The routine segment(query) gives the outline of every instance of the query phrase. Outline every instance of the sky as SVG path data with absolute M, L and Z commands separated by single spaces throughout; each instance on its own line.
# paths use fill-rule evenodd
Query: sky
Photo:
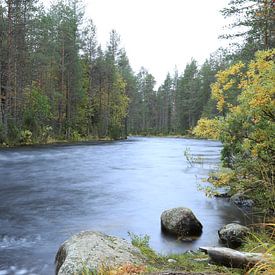
M 226 21 L 218 11 L 227 6 L 228 0 L 117 0 L 86 0 L 86 6 L 85 11 L 87 16 L 92 19 L 97 28 L 97 34 L 99 43 L 104 47 L 109 39 L 110 30 L 114 29 L 121 35 L 121 44 L 125 48 L 132 67 L 137 73 L 143 65 L 156 78 L 158 86 L 163 82 L 168 72 L 173 73 L 176 67 L 181 74 L 187 63 L 193 58 L 201 64 L 209 55 L 227 42 L 218 39 L 218 35 L 222 33 L 225 25 Z

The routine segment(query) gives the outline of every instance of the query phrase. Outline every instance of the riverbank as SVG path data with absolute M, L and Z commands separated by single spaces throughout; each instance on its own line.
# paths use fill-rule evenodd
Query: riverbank
M 158 275 L 163 274 L 167 275 L 186 274 L 195 274 L 199 275 L 212 274 L 258 274 L 265 271 L 265 274 L 274 274 L 275 267 L 274 254 L 271 250 L 263 251 L 259 246 L 252 252 L 240 252 L 245 251 L 249 248 L 252 250 L 251 243 L 251 236 L 247 238 L 247 243 L 243 245 L 241 251 L 234 250 L 226 248 L 202 248 L 198 251 L 189 251 L 179 254 L 174 254 L 162 255 L 153 250 L 149 245 L 149 236 L 140 236 L 131 234 L 132 242 L 132 246 L 122 239 L 105 235 L 98 232 L 82 232 L 63 243 L 58 252 L 56 258 L 56 274 L 72 274 L 77 270 L 82 270 L 81 274 L 86 275 L 116 275 L 139 274 Z M 82 247 L 81 238 L 86 238 L 86 243 L 87 247 Z M 203 253 L 207 249 L 213 250 L 208 256 Z M 138 248 L 136 252 L 134 247 Z M 95 239 L 97 244 L 94 245 Z M 212 253 L 215 249 L 216 253 Z M 102 254 L 103 250 L 105 257 Z M 79 263 L 79 256 L 81 260 Z
M 189 135 L 171 134 L 167 135 L 161 134 L 136 134 L 138 135 L 132 134 L 130 134 L 126 137 L 113 138 L 108 136 L 106 137 L 91 136 L 87 137 L 79 137 L 79 136 L 69 139 L 65 139 L 61 138 L 61 139 L 51 137 L 43 141 L 39 140 L 18 141 L 16 142 L 4 142 L 0 144 L 0 148 L 12 148 L 16 147 L 27 146 L 31 147 L 32 146 L 55 145 L 62 145 L 71 144 L 75 145 L 96 142 L 114 141 L 119 140 L 125 140 L 129 138 L 137 137 L 152 138 L 180 138 L 187 139 L 202 140 L 217 141 L 213 139 L 208 139 L 196 137 L 193 135 Z
M 202 253 L 190 251 L 180 254 L 171 254 L 164 256 L 157 253 L 149 246 L 149 237 L 145 235 L 144 237 L 132 234 L 130 235 L 132 239 L 132 244 L 125 240 L 114 236 L 105 235 L 101 232 L 87 231 L 82 231 L 77 234 L 72 236 L 60 245 L 55 258 L 56 274 L 61 275 L 81 274 L 86 275 L 110 275 L 143 274 L 168 274 L 184 274 L 188 273 L 203 274 L 241 274 L 241 269 L 223 267 L 215 264 L 209 264 L 209 258 Z
M 180 134 L 155 134 L 145 133 L 143 134 L 129 134 L 128 137 L 139 137 L 156 138 L 186 138 L 191 139 L 202 140 L 205 138 L 200 138 L 195 136 L 191 134 L 190 135 L 188 134 L 184 135 Z M 204 139 L 207 140 L 212 140 L 210 139 Z
M 103 138 L 91 136 L 86 138 L 71 139 L 65 140 L 67 139 L 54 139 L 52 138 L 47 140 L 43 142 L 39 141 L 26 142 L 8 143 L 4 143 L 0 144 L 0 148 L 7 148 L 26 147 L 35 147 L 39 146 L 56 145 L 75 145 L 88 144 L 92 144 L 98 142 L 107 142 L 128 139 L 123 137 L 115 139 L 114 139 L 110 137 L 103 137 Z
M 263 259 L 268 260 L 264 263 L 260 262 L 254 266 L 247 266 L 243 268 L 233 268 L 213 263 L 214 262 L 209 261 L 209 257 L 199 250 L 193 251 L 189 251 L 179 254 L 174 254 L 162 255 L 154 251 L 149 245 L 149 240 L 148 236 L 141 237 L 136 235 L 132 236 L 132 244 L 140 250 L 142 254 L 146 259 L 146 265 L 142 266 L 128 265 L 116 269 L 108 268 L 107 266 L 96 274 L 99 275 L 111 275 L 134 274 L 174 274 L 198 274 L 202 275 L 207 274 L 258 274 L 264 272 L 267 274 L 274 274 L 275 268 L 275 246 L 274 239 L 264 231 L 261 232 L 250 234 L 244 243 L 239 249 L 240 252 L 250 252 L 263 254 Z M 84 273 L 85 275 L 92 274 L 90 273 Z
M 200 248 L 199 250 L 189 251 L 179 254 L 170 254 L 163 256 L 153 250 L 149 245 L 149 236 L 141 236 L 130 234 L 133 245 L 138 248 L 147 260 L 146 270 L 149 271 L 161 272 L 169 270 L 172 274 L 184 274 L 188 272 L 204 274 L 245 274 L 258 274 L 264 272 L 267 274 L 275 274 L 275 241 L 274 237 L 275 229 L 275 219 L 258 224 L 252 224 L 244 236 L 238 235 L 237 231 L 231 231 L 231 238 L 239 239 L 240 242 L 235 251 L 226 248 L 216 247 Z M 204 253 L 206 252 L 210 255 L 210 260 Z M 215 252 L 208 252 L 208 249 L 217 251 Z M 247 254 L 247 259 L 245 264 L 244 260 Z M 173 273 L 174 272 L 182 272 L 180 273 Z M 252 260 L 253 256 L 256 258 Z M 227 244 L 231 247 L 229 243 Z M 159 274 L 163 273 L 155 273 Z

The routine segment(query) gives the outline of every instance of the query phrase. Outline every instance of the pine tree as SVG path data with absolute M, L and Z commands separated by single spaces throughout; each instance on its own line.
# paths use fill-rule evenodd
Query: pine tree
M 230 25 L 230 29 L 237 30 L 233 33 L 221 36 L 224 38 L 230 38 L 243 37 L 248 47 L 252 48 L 252 52 L 250 54 L 250 58 L 253 58 L 253 53 L 257 50 L 274 48 L 275 44 L 275 34 L 274 11 L 274 0 L 231 0 L 226 8 L 221 11 L 225 18 L 231 17 L 236 18 L 234 22 Z

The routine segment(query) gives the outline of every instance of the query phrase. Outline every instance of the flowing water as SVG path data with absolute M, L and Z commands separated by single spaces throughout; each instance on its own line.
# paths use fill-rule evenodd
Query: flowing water
M 128 232 L 150 236 L 150 245 L 163 254 L 172 252 L 177 253 L 198 248 L 203 245 L 218 245 L 217 230 L 223 225 L 230 222 L 246 222 L 242 212 L 225 200 L 207 198 L 198 188 L 202 178 L 207 178 L 208 172 L 216 168 L 219 163 L 221 146 L 219 142 L 176 138 L 151 138 L 133 137 L 125 141 L 92 143 L 88 144 L 28 147 L 0 150 L 0 274 L 54 274 L 54 257 L 61 243 L 73 234 L 83 230 L 98 230 L 105 233 L 129 239 Z M 162 234 L 160 228 L 160 216 L 163 210 L 180 206 L 190 207 L 203 225 L 203 233 L 199 239 L 193 242 L 181 242 Z M 190 165 L 183 154 L 187 147 L 191 155 L 204 161 Z

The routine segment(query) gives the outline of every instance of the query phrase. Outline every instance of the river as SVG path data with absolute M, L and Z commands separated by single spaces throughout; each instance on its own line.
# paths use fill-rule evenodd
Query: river
M 54 274 L 54 257 L 61 243 L 73 234 L 82 230 L 97 230 L 113 235 L 129 239 L 128 232 L 150 236 L 150 245 L 160 253 L 177 253 L 198 248 L 203 245 L 218 245 L 217 230 L 223 225 L 230 222 L 245 222 L 242 212 L 225 200 L 207 198 L 203 192 L 196 190 L 202 178 L 206 178 L 208 173 L 219 165 L 219 161 L 221 146 L 219 142 L 178 138 L 154 138 L 132 137 L 125 141 L 103 142 L 68 145 L 26 147 L 0 150 L 0 275 L 7 274 Z M 190 207 L 203 225 L 203 233 L 199 239 L 193 242 L 181 242 L 163 235 L 160 230 L 160 215 L 163 210 L 180 206 Z M 194 156 L 202 157 L 204 162 L 190 165 L 183 154 L 187 147 Z

